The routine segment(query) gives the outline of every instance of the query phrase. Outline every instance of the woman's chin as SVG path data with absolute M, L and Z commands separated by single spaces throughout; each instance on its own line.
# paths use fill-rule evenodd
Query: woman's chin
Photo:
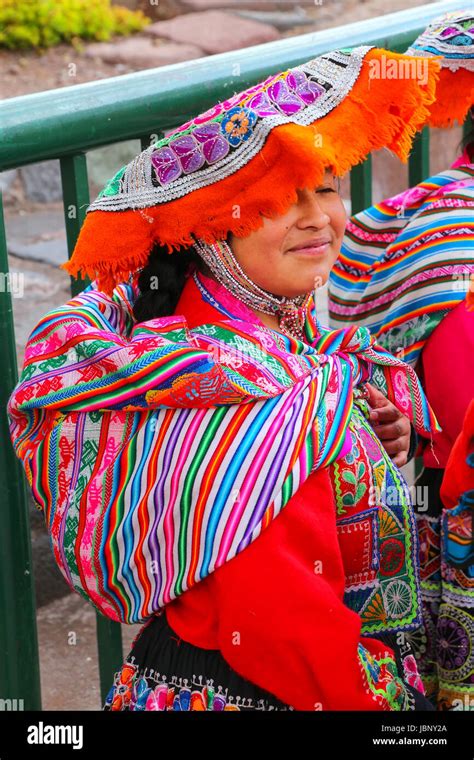
M 322 267 L 310 275 L 301 280 L 297 287 L 297 293 L 300 294 L 307 293 L 325 285 L 328 280 L 329 274 L 328 269 Z M 296 287 L 295 289 L 295 296 L 296 294 Z
M 330 272 L 330 264 L 310 268 L 306 267 L 304 272 L 302 271 L 303 267 L 300 267 L 296 276 L 280 274 L 279 280 L 286 283 L 282 288 L 272 285 L 268 281 L 262 284 L 256 280 L 255 281 L 259 286 L 278 297 L 284 297 L 293 299 L 310 292 L 326 284 L 328 280 Z M 291 287 L 287 286 L 291 283 Z

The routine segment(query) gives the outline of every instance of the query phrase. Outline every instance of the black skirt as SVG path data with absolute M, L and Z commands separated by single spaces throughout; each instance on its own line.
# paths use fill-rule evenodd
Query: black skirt
M 218 650 L 209 650 L 197 647 L 179 638 L 168 624 L 165 613 L 150 618 L 139 632 L 132 645 L 132 649 L 121 669 L 115 676 L 114 684 L 109 692 L 103 709 L 116 711 L 131 710 L 221 711 L 228 710 L 246 711 L 251 710 L 292 710 L 293 708 L 285 704 L 269 693 L 243 678 L 232 669 Z
M 209 650 L 197 647 L 181 639 L 169 625 L 164 612 L 151 618 L 141 629 L 132 644 L 132 648 L 121 669 L 117 672 L 103 709 L 107 711 L 165 711 L 223 711 L 230 710 L 247 711 L 294 710 L 291 706 L 280 701 L 273 695 L 243 678 L 231 668 L 218 650 Z M 405 682 L 405 686 L 412 696 L 415 710 L 433 710 L 434 708 L 422 694 Z M 377 637 L 395 651 L 399 673 L 403 672 L 401 650 L 394 635 Z

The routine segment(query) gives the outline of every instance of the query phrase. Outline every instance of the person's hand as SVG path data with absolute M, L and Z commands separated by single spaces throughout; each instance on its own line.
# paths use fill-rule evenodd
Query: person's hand
M 382 443 L 385 449 L 395 464 L 400 467 L 407 463 L 410 444 L 411 426 L 409 419 L 405 416 L 375 387 L 367 382 L 368 402 L 371 409 L 369 420 L 374 431 Z

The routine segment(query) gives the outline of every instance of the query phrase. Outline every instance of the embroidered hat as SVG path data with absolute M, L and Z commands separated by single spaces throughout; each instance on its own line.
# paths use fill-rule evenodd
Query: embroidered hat
M 430 114 L 427 124 L 434 127 L 452 127 L 456 119 L 461 125 L 474 102 L 474 12 L 465 10 L 447 13 L 433 21 L 405 53 L 419 57 L 443 56 L 439 60 L 441 68 L 436 89 L 436 99 L 430 108 Z
M 197 238 L 209 244 L 226 237 L 229 232 L 243 238 L 264 224 L 262 216 L 271 217 L 285 213 L 297 199 L 297 190 L 319 185 L 328 166 L 338 177 L 365 158 L 370 151 L 386 146 L 406 162 L 413 137 L 428 117 L 427 106 L 433 103 L 439 63 L 429 58 L 427 78 L 384 76 L 385 66 L 406 61 L 406 56 L 368 46 L 329 52 L 292 69 L 274 75 L 200 114 L 146 149 L 114 175 L 89 208 L 70 261 L 60 266 L 76 278 L 79 272 L 97 280 L 99 289 L 111 295 L 114 286 L 145 265 L 154 243 L 173 249 L 193 245 Z

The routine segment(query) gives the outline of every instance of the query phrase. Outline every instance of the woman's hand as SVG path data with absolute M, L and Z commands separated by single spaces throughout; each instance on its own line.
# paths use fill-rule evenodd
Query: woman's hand
M 367 383 L 368 399 L 369 406 L 371 407 L 370 420 L 373 430 L 381 441 L 385 449 L 395 464 L 400 467 L 407 463 L 410 444 L 411 426 L 409 419 L 405 416 L 375 387 Z

